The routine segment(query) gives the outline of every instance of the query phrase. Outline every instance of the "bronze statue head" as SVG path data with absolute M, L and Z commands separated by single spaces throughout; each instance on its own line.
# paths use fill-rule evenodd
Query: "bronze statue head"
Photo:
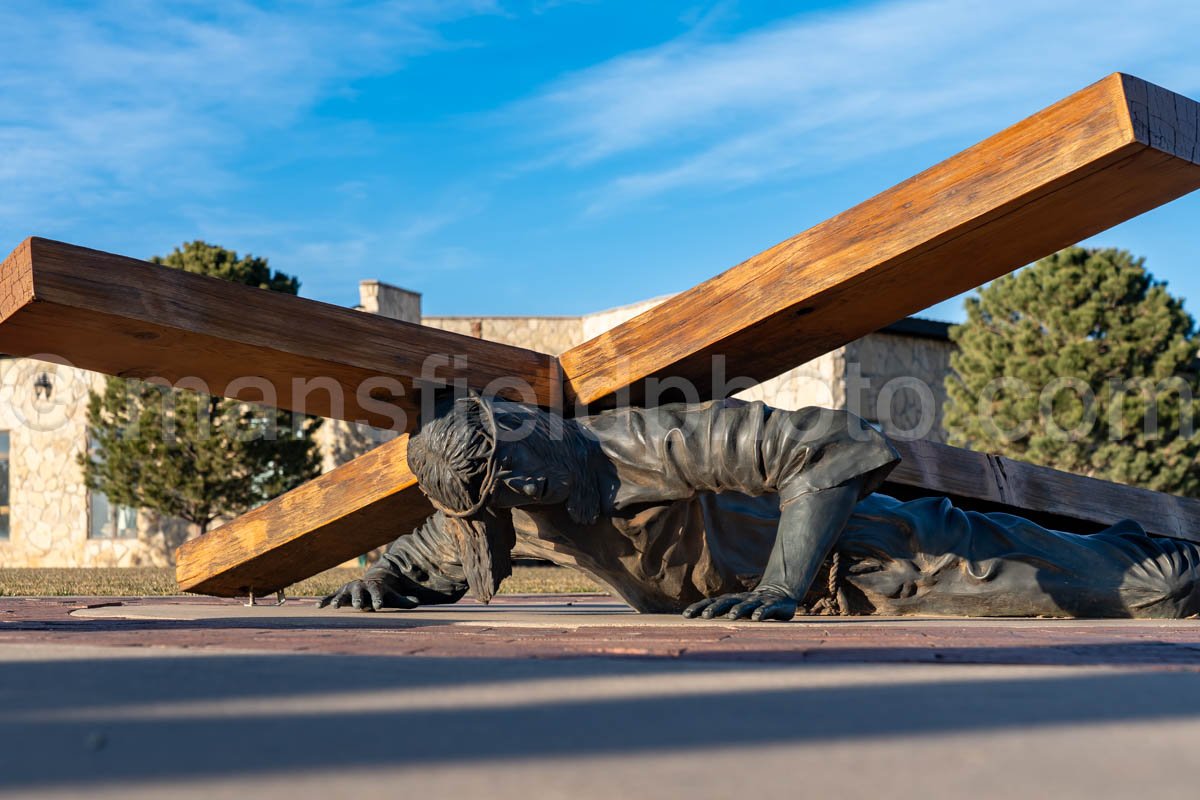
M 407 455 L 410 468 L 418 479 L 420 487 L 436 508 L 449 517 L 464 518 L 476 514 L 488 499 L 494 487 L 496 462 L 497 432 L 494 413 L 490 403 L 477 395 L 470 395 L 459 399 L 410 438 Z
M 526 404 L 493 400 L 473 394 L 459 398 L 409 439 L 408 462 L 423 492 L 444 515 L 459 544 L 460 555 L 473 595 L 486 603 L 511 572 L 510 553 L 514 541 L 509 508 L 565 504 L 568 514 L 578 524 L 594 523 L 601 511 L 599 481 L 594 469 L 601 458 L 597 444 L 575 422 Z

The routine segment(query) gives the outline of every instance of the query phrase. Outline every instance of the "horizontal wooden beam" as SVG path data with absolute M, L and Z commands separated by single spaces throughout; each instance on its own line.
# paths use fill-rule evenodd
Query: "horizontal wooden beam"
M 977 286 L 1200 187 L 1200 152 L 1197 145 L 1198 103 L 1128 75 L 1114 74 L 861 204 L 778 245 L 560 356 L 569 391 L 581 403 L 604 405 L 647 402 L 647 378 L 689 380 L 703 399 L 714 391 L 714 357 L 726 359 L 726 375 L 765 380 L 940 301 Z
M 544 405 L 558 404 L 561 390 L 555 358 L 532 351 L 226 281 L 46 239 L 29 238 L 0 265 L 0 352 L 21 356 L 50 356 L 87 369 L 127 378 L 158 378 L 190 388 L 206 387 L 208 393 L 262 401 L 285 408 L 396 429 L 410 429 L 419 418 L 414 386 L 423 380 L 431 385 L 463 383 L 479 390 L 517 376 L 529 390 L 504 394 Z
M 908 494 L 948 496 L 965 506 L 1029 516 L 1075 531 L 1108 526 L 1130 518 L 1152 534 L 1200 542 L 1200 500 L 1175 496 L 1065 472 L 996 455 L 975 452 L 926 441 L 894 441 L 903 459 L 890 475 L 883 491 Z
M 362 554 L 416 528 L 433 510 L 407 466 L 407 435 L 403 435 L 204 535 L 186 542 L 177 551 L 177 580 L 183 591 L 220 596 L 241 596 L 253 592 L 262 595 L 274 592 Z
M 419 420 L 414 385 L 464 384 L 483 391 L 498 384 L 523 388 L 499 393 L 547 406 L 558 405 L 561 389 L 556 358 L 532 351 L 193 274 L 129 258 L 39 238 L 26 239 L 0 266 L 0 352 L 61 360 L 78 367 L 127 378 L 154 378 L 215 394 L 262 402 L 266 385 L 272 405 L 394 429 L 409 429 Z M 367 551 L 419 523 L 431 510 L 408 470 L 405 435 L 185 545 L 177 552 L 178 578 L 184 590 L 224 596 L 274 591 Z

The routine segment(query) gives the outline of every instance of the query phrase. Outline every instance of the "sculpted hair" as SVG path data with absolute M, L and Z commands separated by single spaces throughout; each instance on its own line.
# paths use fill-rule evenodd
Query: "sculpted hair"
M 455 541 L 468 586 L 475 598 L 485 604 L 489 603 L 504 580 L 512 574 L 511 552 L 515 544 L 515 535 L 510 515 L 496 516 L 485 509 L 468 518 L 443 517 L 446 528 Z
M 421 488 L 440 510 L 454 516 L 462 516 L 477 510 L 480 502 L 491 489 L 490 483 L 494 468 L 495 435 L 493 427 L 485 417 L 487 410 L 480 401 L 457 402 L 449 412 L 437 417 L 410 438 L 407 453 L 408 465 L 418 479 Z

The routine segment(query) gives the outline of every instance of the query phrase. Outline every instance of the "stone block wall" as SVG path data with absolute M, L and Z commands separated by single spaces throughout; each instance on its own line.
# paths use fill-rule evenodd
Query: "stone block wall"
M 843 376 L 845 371 L 845 348 L 821 356 L 749 389 L 744 390 L 734 395 L 741 399 L 762 401 L 770 406 L 783 409 L 797 409 L 809 406 L 819 406 L 833 408 L 844 408 L 846 404 Z
M 662 296 L 635 303 L 586 315 L 581 318 L 581 326 L 580 337 L 575 345 L 591 339 L 666 301 L 671 296 Z
M 895 436 L 945 442 L 941 411 L 946 395 L 943 382 L 949 370 L 949 356 L 953 346 L 949 341 L 930 336 L 916 336 L 885 330 L 867 336 L 755 386 L 736 392 L 734 396 L 749 400 L 760 400 L 775 407 L 793 409 L 811 405 L 850 409 Z M 626 321 L 670 298 L 662 297 L 579 317 L 424 317 L 423 324 L 557 355 Z M 733 385 L 738 377 L 735 367 L 728 370 L 725 378 Z
M 943 427 L 943 410 L 947 397 L 944 382 L 950 371 L 950 356 L 955 346 L 948 340 L 880 332 L 849 343 L 844 350 L 845 368 L 843 380 L 844 407 L 878 425 L 885 433 L 900 439 L 925 439 L 944 443 L 947 437 Z
M 0 542 L 0 566 L 51 567 L 156 566 L 170 565 L 174 549 L 186 537 L 187 525 L 179 521 L 163 520 L 145 512 L 139 513 L 136 538 L 90 539 L 90 501 L 78 460 L 87 446 L 86 409 L 89 389 L 103 390 L 104 375 L 30 359 L 0 359 L 0 430 L 9 431 L 10 539 Z M 44 374 L 52 387 L 49 399 L 35 395 L 34 384 Z
M 583 340 L 581 317 L 570 317 L 450 316 L 435 316 L 422 318 L 422 324 L 465 335 L 504 343 L 553 355 L 558 355 Z

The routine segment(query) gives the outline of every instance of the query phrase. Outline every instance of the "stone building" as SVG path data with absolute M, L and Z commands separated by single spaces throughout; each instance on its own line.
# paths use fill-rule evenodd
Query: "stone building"
M 114 505 L 101 494 L 86 490 L 78 461 L 87 448 L 86 411 L 89 390 L 103 389 L 104 376 L 66 365 L 25 358 L 0 358 L 0 567 L 153 566 L 170 565 L 175 548 L 191 533 L 184 522 Z M 942 441 L 943 380 L 948 371 L 952 347 L 943 324 L 909 318 L 736 395 L 785 408 L 820 405 L 851 409 L 892 435 Z M 661 298 L 577 317 L 503 317 L 421 316 L 421 295 L 374 281 L 360 284 L 360 310 L 554 354 L 560 353 L 667 299 Z M 329 469 L 392 437 L 390 432 L 339 421 L 327 421 L 319 435 L 325 468 Z M 730 374 L 726 385 L 737 386 L 736 375 Z
M 945 441 L 941 412 L 946 396 L 944 385 L 952 349 L 947 324 L 910 317 L 751 388 L 729 393 L 735 396 L 762 401 L 779 408 L 797 408 L 812 405 L 849 409 L 894 436 Z M 596 336 L 668 299 L 662 297 L 578 317 L 512 317 L 425 316 L 421 321 L 426 325 L 558 355 L 571 347 Z M 736 370 L 730 369 L 725 382 L 731 389 L 748 384 L 737 382 Z

